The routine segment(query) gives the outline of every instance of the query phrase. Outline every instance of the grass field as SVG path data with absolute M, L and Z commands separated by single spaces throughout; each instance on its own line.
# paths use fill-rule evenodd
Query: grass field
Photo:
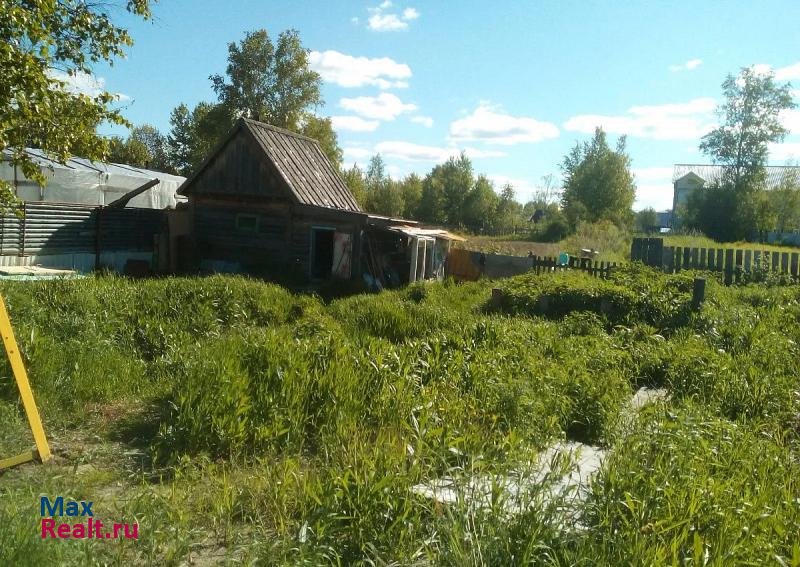
M 279 287 L 235 277 L 133 281 L 115 277 L 2 285 L 56 457 L 51 463 L 25 465 L 0 474 L 0 565 L 200 565 L 223 564 L 307 565 L 685 565 L 800 564 L 800 286 L 751 285 L 727 289 L 711 279 L 702 311 L 690 310 L 692 273 L 668 276 L 632 267 L 605 281 L 579 274 L 526 275 L 496 283 L 415 285 L 400 291 L 355 296 L 326 304 L 313 297 L 293 295 Z M 98 518 L 139 524 L 139 540 L 42 541 L 39 496 L 92 500 Z M 558 475 L 537 476 L 542 452 L 556 442 L 580 442 L 607 455 L 585 498 L 568 502 L 547 488 Z M 0 371 L 0 458 L 32 445 L 9 368 Z M 665 388 L 669 396 L 629 415 L 625 404 L 640 387 Z M 446 502 L 426 496 L 417 488 L 448 478 L 457 497 Z M 489 479 L 485 503 L 469 497 L 475 478 Z M 508 478 L 536 479 L 506 490 Z M 501 299 L 492 300 L 491 286 L 502 288 Z
M 519 256 L 527 256 L 529 252 L 541 256 L 556 256 L 561 252 L 577 255 L 581 248 L 594 248 L 600 252 L 598 259 L 606 261 L 624 262 L 630 259 L 630 249 L 633 236 L 616 231 L 594 230 L 588 229 L 581 233 L 575 234 L 560 242 L 554 243 L 542 243 L 525 240 L 523 236 L 468 236 L 466 242 L 459 245 L 465 248 L 481 252 Z M 787 252 L 798 252 L 798 247 L 746 242 L 720 243 L 701 235 L 663 235 L 664 246 L 707 248 L 728 248 L 748 250 Z

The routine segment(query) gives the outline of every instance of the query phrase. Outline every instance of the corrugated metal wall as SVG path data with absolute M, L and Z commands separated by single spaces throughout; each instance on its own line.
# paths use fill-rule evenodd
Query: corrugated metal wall
M 49 255 L 79 253 L 100 253 L 114 251 L 153 251 L 154 236 L 164 229 L 166 210 L 126 208 L 118 209 L 99 208 L 85 205 L 27 202 L 19 209 L 24 213 L 21 218 L 12 212 L 0 217 L 0 256 L 13 256 Z

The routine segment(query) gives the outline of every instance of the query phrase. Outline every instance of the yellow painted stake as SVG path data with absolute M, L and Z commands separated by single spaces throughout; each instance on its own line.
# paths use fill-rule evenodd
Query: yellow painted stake
M 35 442 L 39 459 L 44 463 L 52 457 L 38 410 L 33 395 L 25 368 L 13 331 L 4 300 L 0 294 L 0 333 L 14 375 L 20 392 L 23 404 Z M 34 459 L 36 455 L 32 451 L 21 455 L 0 461 L 0 470 Z

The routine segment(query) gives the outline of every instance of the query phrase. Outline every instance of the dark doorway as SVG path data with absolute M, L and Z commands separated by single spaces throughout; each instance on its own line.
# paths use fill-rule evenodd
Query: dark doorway
M 312 228 L 311 251 L 311 275 L 312 279 L 325 279 L 330 277 L 332 269 L 333 260 L 334 240 L 335 230 L 331 228 Z

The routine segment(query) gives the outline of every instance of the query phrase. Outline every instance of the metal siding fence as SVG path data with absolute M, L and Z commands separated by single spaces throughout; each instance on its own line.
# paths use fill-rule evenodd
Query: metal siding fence
M 12 211 L 0 217 L 0 256 L 22 256 L 76 253 L 99 253 L 114 251 L 153 251 L 155 236 L 164 230 L 166 210 L 127 208 L 102 208 L 94 206 L 62 203 L 40 203 L 26 202 L 18 209 L 25 214 L 20 218 Z

